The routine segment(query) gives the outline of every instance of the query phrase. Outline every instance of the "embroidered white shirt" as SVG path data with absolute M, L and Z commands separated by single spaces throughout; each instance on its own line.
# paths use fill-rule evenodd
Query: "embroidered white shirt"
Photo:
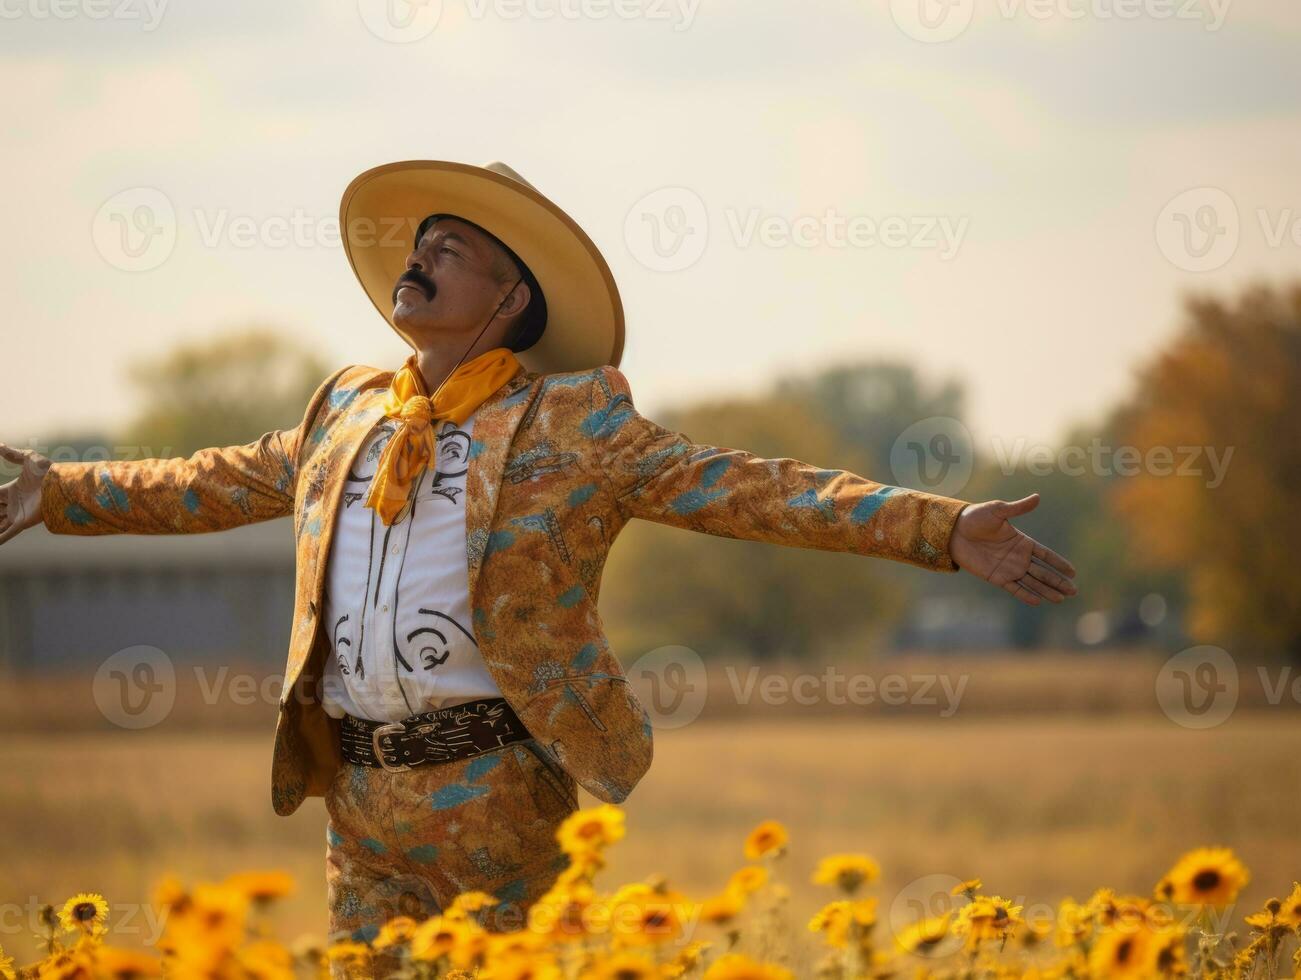
M 345 481 L 328 557 L 323 613 L 332 648 L 321 685 L 321 701 L 327 713 L 339 719 L 345 712 L 371 721 L 389 721 L 479 698 L 501 696 L 484 664 L 473 631 L 467 581 L 465 487 L 474 414 L 460 427 L 448 419 L 437 424 L 435 465 L 427 467 L 418 480 L 409 510 L 387 528 L 365 501 L 381 453 L 399 422 L 383 417 L 362 442 Z

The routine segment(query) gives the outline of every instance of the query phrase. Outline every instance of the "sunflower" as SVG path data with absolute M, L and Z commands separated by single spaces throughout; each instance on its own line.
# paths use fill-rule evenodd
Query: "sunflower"
M 634 944 L 663 943 L 677 938 L 683 931 L 683 910 L 692 904 L 677 892 L 657 890 L 646 884 L 625 885 L 607 903 L 615 939 L 624 943 Z
M 563 884 L 558 882 L 531 906 L 528 913 L 528 927 L 531 932 L 549 937 L 553 940 L 578 940 L 598 929 L 599 924 L 592 921 L 595 892 L 587 883 Z
M 38 980 L 87 980 L 97 975 L 93 972 L 94 964 L 87 949 L 78 948 L 62 950 L 41 962 L 37 970 Z
M 16 976 L 16 972 L 14 968 L 14 958 L 4 953 L 3 947 L 0 947 L 0 980 L 13 980 Z
M 259 940 L 242 947 L 236 955 L 242 971 L 240 975 L 253 980 L 292 980 L 295 974 L 292 954 L 280 944 L 269 940 Z
M 585 972 L 584 976 L 593 980 L 659 980 L 663 975 L 659 967 L 651 960 L 641 955 L 627 952 L 621 952 L 600 956 L 592 965 L 589 972 Z
M 1293 928 L 1301 928 L 1301 883 L 1294 882 L 1294 887 L 1291 893 L 1281 903 L 1279 918 Z
M 822 932 L 830 945 L 840 948 L 848 946 L 851 935 L 856 935 L 861 943 L 876 923 L 877 899 L 871 898 L 857 901 L 843 900 L 832 902 L 823 907 L 808 923 L 808 930 L 815 932 Z
M 1147 929 L 1105 929 L 1096 939 L 1089 953 L 1089 965 L 1094 975 L 1119 980 L 1148 977 L 1153 959 L 1153 934 Z
M 103 896 L 96 893 L 80 893 L 66 900 L 58 913 L 59 922 L 63 929 L 70 931 L 80 930 L 86 933 L 94 935 L 100 934 L 103 930 L 109 914 L 109 906 Z
M 1104 888 L 1096 891 L 1088 903 L 1098 924 L 1106 928 L 1123 928 L 1132 929 L 1146 926 L 1154 928 L 1168 926 L 1173 920 L 1169 910 L 1141 896 L 1131 895 L 1118 896 L 1112 889 Z
M 896 943 L 901 950 L 912 955 L 923 956 L 936 955 L 943 940 L 949 936 L 952 913 L 946 913 L 941 916 L 922 919 L 902 930 L 896 937 Z
M 556 831 L 556 838 L 565 852 L 571 856 L 601 849 L 622 839 L 625 833 L 623 810 L 610 804 L 602 804 L 597 807 L 579 810 L 570 815 Z
M 95 976 L 104 980 L 138 980 L 138 978 L 157 977 L 162 975 L 162 961 L 158 958 L 142 951 L 102 946 L 95 952 Z
M 854 894 L 862 884 L 876 880 L 880 874 L 880 868 L 876 861 L 867 855 L 859 854 L 837 854 L 827 856 L 821 859 L 812 877 L 812 882 L 816 884 L 833 885 L 850 895 Z
M 750 959 L 742 954 L 731 953 L 723 956 L 710 966 L 704 975 L 704 980 L 793 980 L 793 974 L 784 968 Z
M 780 822 L 769 820 L 761 823 L 748 835 L 745 844 L 745 855 L 748 860 L 757 860 L 769 854 L 779 857 L 790 840 L 787 830 Z
M 499 959 L 485 966 L 476 976 L 477 980 L 561 980 L 563 974 L 550 954 L 536 954 Z
M 225 880 L 224 885 L 242 892 L 249 900 L 257 904 L 264 904 L 293 893 L 295 885 L 292 876 L 282 871 L 249 871 L 232 874 Z
M 684 976 L 688 972 L 693 970 L 700 962 L 705 952 L 712 944 L 704 942 L 691 942 L 682 948 L 669 963 L 664 965 L 662 969 L 665 976 L 671 980 Z
M 959 909 L 955 927 L 955 933 L 968 937 L 969 943 L 973 946 L 984 940 L 995 939 L 1004 940 L 1015 927 L 1023 922 L 1020 915 L 1023 907 L 997 896 L 977 896 L 974 900 Z
M 472 891 L 459 894 L 452 902 L 445 914 L 452 918 L 463 918 L 493 907 L 499 904 L 498 899 L 491 895 L 481 891 Z
M 412 958 L 419 960 L 436 960 L 444 956 L 449 956 L 473 937 L 474 933 L 483 933 L 481 928 L 468 920 L 435 915 L 417 925 L 411 934 L 410 945 Z
M 745 902 L 744 893 L 734 889 L 728 889 L 718 895 L 703 902 L 700 907 L 700 916 L 701 920 L 714 925 L 726 925 L 732 922 L 744 909 Z
M 411 941 L 418 923 L 410 916 L 396 916 L 383 923 L 375 937 L 372 941 L 372 945 L 377 949 L 385 949 L 395 946 L 407 944 Z
M 1080 904 L 1068 897 L 1061 900 L 1058 909 L 1055 943 L 1060 947 L 1066 948 L 1085 942 L 1093 930 L 1094 908 L 1089 904 Z
M 950 895 L 956 897 L 964 895 L 969 899 L 973 899 L 978 891 L 983 887 L 983 881 L 979 878 L 973 878 L 959 883 L 950 890 Z
M 1168 873 L 1170 900 L 1178 904 L 1224 906 L 1233 901 L 1239 892 L 1250 880 L 1250 874 L 1230 848 L 1199 848 L 1185 854 Z
M 760 865 L 748 865 L 739 869 L 730 876 L 727 886 L 727 890 L 735 890 L 744 894 L 752 894 L 762 887 L 768 880 L 768 870 Z
M 326 958 L 329 963 L 338 963 L 346 966 L 351 965 L 359 966 L 368 962 L 371 954 L 371 948 L 365 943 L 348 940 L 331 943 L 326 947 L 325 952 Z

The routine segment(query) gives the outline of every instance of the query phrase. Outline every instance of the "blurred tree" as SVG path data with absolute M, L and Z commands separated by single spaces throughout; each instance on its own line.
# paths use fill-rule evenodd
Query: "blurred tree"
M 246 444 L 273 429 L 288 429 L 299 423 L 312 394 L 329 372 L 328 364 L 317 352 L 265 327 L 253 326 L 197 343 L 180 345 L 157 358 L 131 366 L 130 378 L 143 392 L 143 408 L 121 438 L 124 443 L 151 447 L 177 455 L 188 455 L 201 448 Z
M 1153 568 L 1186 570 L 1191 608 L 1190 631 L 1197 640 L 1225 646 L 1241 644 L 1252 653 L 1280 653 L 1301 661 L 1301 567 L 1295 559 L 1301 544 L 1301 511 L 1297 508 L 1296 489 L 1301 482 L 1301 442 L 1296 421 L 1301 417 L 1301 283 L 1281 289 L 1255 285 L 1241 292 L 1235 307 L 1210 297 L 1194 297 L 1185 302 L 1186 323 L 1172 344 L 1141 370 L 1135 396 L 1117 413 L 1116 428 L 1122 441 L 1137 448 L 1149 462 L 1136 475 L 1117 480 L 1111 501 L 1132 534 L 1131 552 L 1138 561 Z M 1211 447 L 1226 464 L 1219 485 L 1204 447 Z
M 900 617 L 910 591 L 925 574 L 888 562 L 863 560 L 861 556 L 726 539 L 636 521 L 623 532 L 605 573 L 601 605 L 616 628 L 612 640 L 623 649 L 645 649 L 666 644 L 686 644 L 704 655 L 739 654 L 764 658 L 814 655 L 824 648 L 869 647 Z M 862 465 L 877 456 L 875 449 L 846 442 L 841 433 L 870 431 L 868 415 L 902 416 L 886 389 L 880 399 L 822 398 L 817 378 L 810 382 L 783 385 L 772 395 L 751 400 L 717 400 L 658 415 L 655 420 L 700 444 L 742 449 L 766 458 L 792 457 L 830 469 L 845 469 L 888 484 L 888 454 L 895 434 L 886 428 L 876 441 L 885 446 L 883 465 Z M 862 369 L 873 376 L 882 369 L 870 364 Z M 844 413 L 856 413 L 857 419 L 842 419 Z
M 780 401 L 796 400 L 808 405 L 836 435 L 841 456 L 837 466 L 881 482 L 890 482 L 891 451 L 899 435 L 915 422 L 937 416 L 961 419 L 963 410 L 963 390 L 957 381 L 947 381 L 932 389 L 911 366 L 896 362 L 865 362 L 843 365 L 806 377 L 779 380 L 773 395 Z

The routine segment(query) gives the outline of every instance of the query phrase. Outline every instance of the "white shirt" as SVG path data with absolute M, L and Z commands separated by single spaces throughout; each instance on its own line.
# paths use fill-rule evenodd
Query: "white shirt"
M 326 569 L 323 628 L 328 629 L 332 647 L 320 689 L 325 712 L 338 719 L 345 712 L 371 721 L 390 721 L 474 699 L 501 695 L 484 664 L 473 633 L 468 592 L 464 493 L 474 415 L 458 428 L 450 419 L 437 423 L 435 461 L 419 476 L 411 508 L 388 528 L 365 502 L 380 455 L 399 422 L 382 417 L 360 446 L 344 485 Z

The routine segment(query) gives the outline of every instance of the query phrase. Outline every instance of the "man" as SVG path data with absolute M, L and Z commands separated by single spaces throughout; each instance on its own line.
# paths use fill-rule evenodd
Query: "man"
M 1034 508 L 1038 497 L 976 504 L 876 483 L 848 472 L 696 444 L 638 414 L 620 370 L 624 316 L 613 277 L 595 245 L 569 217 L 507 166 L 411 161 L 367 170 L 344 193 L 341 218 L 348 258 L 367 295 L 414 352 L 397 372 L 356 365 L 337 371 L 316 390 L 299 425 L 243 446 L 201 450 L 187 459 L 54 464 L 35 453 L 0 447 L 21 475 L 0 490 L 0 542 L 41 521 L 55 534 L 195 533 L 293 515 L 297 588 L 285 686 L 276 731 L 271 794 L 276 813 L 292 814 L 307 796 L 325 796 L 330 930 L 368 939 L 392 913 L 430 914 L 462 891 L 483 890 L 518 910 L 536 899 L 563 864 L 553 833 L 575 806 L 578 784 L 605 802 L 623 801 L 651 763 L 651 727 L 606 641 L 597 608 L 602 567 L 619 530 L 636 517 L 716 535 L 883 557 L 938 571 L 966 570 L 1032 605 L 1075 594 L 1070 563 L 1010 526 L 1009 519 Z

